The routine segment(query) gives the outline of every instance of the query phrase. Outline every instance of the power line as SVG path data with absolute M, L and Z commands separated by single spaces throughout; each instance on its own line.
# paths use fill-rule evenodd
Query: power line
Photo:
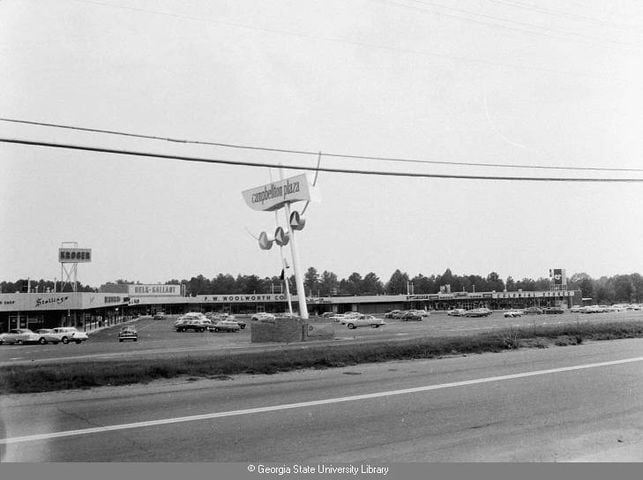
M 313 151 L 266 147 L 196 140 L 140 134 L 129 132 L 76 126 L 0 117 L 0 121 L 80 131 L 163 141 L 176 143 L 214 146 L 227 148 L 303 155 L 312 156 L 320 155 L 319 151 Z M 560 170 L 590 171 L 623 172 L 643 172 L 643 168 L 584 167 L 560 166 L 526 165 L 513 165 L 493 163 L 471 162 L 458 162 L 375 156 L 358 155 L 335 153 L 320 153 L 326 157 L 406 163 L 426 164 L 456 166 L 468 166 L 483 167 L 529 169 Z
M 345 169 L 325 167 L 314 167 L 302 165 L 286 165 L 278 163 L 265 163 L 176 155 L 172 155 L 126 150 L 66 144 L 35 141 L 16 139 L 0 138 L 1 143 L 14 144 L 100 153 L 183 161 L 190 162 L 231 165 L 238 166 L 269 168 L 281 168 L 291 170 L 320 171 L 334 173 L 402 177 L 471 180 L 514 181 L 555 182 L 571 182 L 578 183 L 582 182 L 605 183 L 643 183 L 643 178 L 583 178 L 561 177 L 537 177 L 503 176 L 462 175 L 448 174 L 440 174 L 405 172 L 375 171 L 356 169 Z

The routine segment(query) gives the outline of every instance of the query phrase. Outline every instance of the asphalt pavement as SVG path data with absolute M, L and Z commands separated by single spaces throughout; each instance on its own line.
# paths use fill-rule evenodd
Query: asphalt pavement
M 571 347 L 536 349 L 428 360 L 391 362 L 325 370 L 308 370 L 268 376 L 241 375 L 219 380 L 180 379 L 141 385 L 25 395 L 10 395 L 0 398 L 0 410 L 4 427 L 5 461 L 24 462 L 282 462 L 287 466 L 346 462 L 379 465 L 395 462 L 490 462 L 643 461 L 643 338 L 592 343 Z
M 285 348 L 303 348 L 305 344 L 253 344 L 250 340 L 250 325 L 237 333 L 223 332 L 176 332 L 173 326 L 176 316 L 169 316 L 162 320 L 154 320 L 150 317 L 142 317 L 129 323 L 135 326 L 139 333 L 139 341 L 119 343 L 117 336 L 120 324 L 91 332 L 89 340 L 81 344 L 55 345 L 0 345 L 0 366 L 45 363 L 105 361 L 120 359 L 164 358 L 200 352 L 212 352 L 229 355 L 238 352 Z M 387 324 L 380 328 L 360 328 L 353 330 L 334 322 L 335 340 L 328 342 L 310 341 L 307 345 L 324 344 L 329 345 L 350 342 L 364 342 L 380 340 L 402 340 L 422 336 L 453 336 L 474 334 L 502 328 L 536 325 L 549 325 L 565 323 L 639 320 L 643 319 L 643 311 L 584 315 L 568 313 L 560 315 L 537 315 L 514 318 L 504 318 L 501 312 L 494 312 L 491 316 L 479 318 L 451 317 L 442 312 L 434 313 L 428 318 L 421 321 L 386 320 Z

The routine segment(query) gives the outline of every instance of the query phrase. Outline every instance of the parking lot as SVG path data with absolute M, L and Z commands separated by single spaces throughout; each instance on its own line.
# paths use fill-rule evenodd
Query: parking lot
M 250 318 L 241 317 L 248 322 L 248 327 L 238 332 L 176 332 L 174 325 L 177 316 L 166 316 L 161 321 L 146 316 L 127 322 L 138 330 L 138 341 L 120 343 L 118 339 L 119 325 L 101 329 L 91 333 L 88 341 L 81 344 L 13 345 L 0 345 L 0 365 L 13 365 L 30 362 L 88 361 L 129 360 L 134 357 L 145 358 L 183 356 L 198 352 L 216 351 L 224 354 L 238 351 L 257 350 L 278 347 L 282 344 L 252 344 L 250 337 Z M 436 312 L 421 321 L 405 321 L 393 319 L 385 319 L 386 324 L 378 328 L 365 328 L 350 329 L 336 321 L 332 323 L 336 338 L 330 342 L 365 341 L 379 339 L 399 339 L 426 336 L 447 336 L 472 334 L 505 328 L 535 325 L 548 325 L 581 322 L 627 321 L 643 319 L 643 311 L 628 311 L 608 313 L 584 314 L 566 312 L 558 315 L 527 315 L 515 318 L 505 318 L 502 312 L 497 311 L 487 317 L 473 318 L 448 316 L 445 312 Z M 329 322 L 312 317 L 311 322 Z

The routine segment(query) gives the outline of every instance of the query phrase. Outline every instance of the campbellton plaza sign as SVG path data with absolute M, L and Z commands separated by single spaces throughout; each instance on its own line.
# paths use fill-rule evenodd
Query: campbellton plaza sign
M 269 184 L 243 191 L 242 194 L 248 206 L 254 210 L 263 211 L 273 211 L 282 207 L 287 203 L 299 201 L 307 201 L 311 200 L 311 188 L 306 173 L 300 175 L 277 181 Z

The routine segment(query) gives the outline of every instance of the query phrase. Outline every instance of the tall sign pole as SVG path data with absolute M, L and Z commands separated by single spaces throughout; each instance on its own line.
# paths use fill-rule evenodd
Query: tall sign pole
M 292 303 L 289 286 L 287 271 L 288 265 L 285 257 L 283 251 L 283 246 L 279 245 L 280 252 L 280 256 L 282 265 L 282 269 L 284 276 L 283 280 L 285 284 L 289 314 L 291 316 L 293 316 Z M 278 211 L 275 211 L 275 222 L 278 227 Z
M 300 266 L 300 262 L 296 245 L 295 236 L 290 220 L 291 216 L 290 206 L 287 203 L 284 208 L 288 225 L 288 231 L 290 238 L 291 251 L 293 263 L 299 308 L 301 318 L 305 319 L 309 318 L 307 307 L 305 291 L 303 282 L 303 278 Z
M 247 190 L 242 192 L 243 197 L 250 208 L 261 211 L 274 211 L 284 208 L 287 224 L 287 234 L 278 226 L 274 236 L 269 236 L 263 231 L 259 238 L 260 248 L 268 250 L 272 247 L 272 243 L 276 242 L 280 247 L 290 243 L 297 290 L 300 317 L 308 320 L 308 313 L 298 251 L 296 245 L 294 231 L 303 229 L 305 222 L 296 211 L 291 212 L 290 204 L 299 201 L 311 201 L 311 188 L 306 174 L 291 177 Z
M 287 271 L 289 267 L 286 259 L 284 255 L 284 251 L 283 245 L 280 244 L 279 247 L 281 262 L 282 264 L 283 280 L 285 287 L 287 299 L 288 311 L 290 316 L 293 317 L 292 301 L 289 284 Z M 275 226 L 278 227 L 279 225 L 279 219 L 278 210 L 275 210 Z M 283 169 L 280 169 L 280 179 L 283 180 Z M 272 175 L 272 171 L 269 169 L 270 177 L 270 181 L 273 181 Z
M 285 203 L 284 210 L 286 218 L 288 233 L 290 238 L 291 252 L 293 263 L 300 316 L 303 319 L 308 319 L 309 317 L 307 308 L 306 297 L 298 252 L 295 239 L 294 230 L 291 224 L 291 216 L 290 203 Z M 283 169 L 280 168 L 280 178 L 283 182 Z

